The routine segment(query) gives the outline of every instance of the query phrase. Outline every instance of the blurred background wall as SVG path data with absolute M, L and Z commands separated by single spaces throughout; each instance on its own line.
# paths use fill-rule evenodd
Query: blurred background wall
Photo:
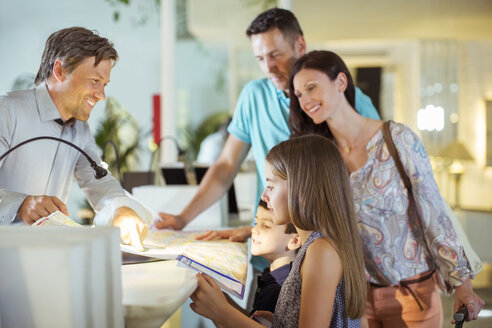
M 345 59 L 360 87 L 372 95 L 384 119 L 393 119 L 407 124 L 420 135 L 433 158 L 436 178 L 444 195 L 452 205 L 456 200 L 456 181 L 460 192 L 459 202 L 462 207 L 485 210 L 492 210 L 492 143 L 491 139 L 492 95 L 492 2 L 488 0 L 418 0 L 409 2 L 404 0 L 342 1 L 310 0 L 273 1 L 265 0 L 167 0 L 161 4 L 158 0 L 46 0 L 41 2 L 33 0 L 0 0 L 0 93 L 4 94 L 13 88 L 16 79 L 27 80 L 37 72 L 45 40 L 54 31 L 64 27 L 78 25 L 93 29 L 113 41 L 120 55 L 120 60 L 113 71 L 107 95 L 112 97 L 135 118 L 140 129 L 140 155 L 133 169 L 146 170 L 150 167 L 150 152 L 148 145 L 152 130 L 153 95 L 161 94 L 161 104 L 167 97 L 173 101 L 163 107 L 161 114 L 165 123 L 174 128 L 161 131 L 161 135 L 172 134 L 183 148 L 190 148 L 200 123 L 216 113 L 232 113 L 241 88 L 250 79 L 263 77 L 253 56 L 244 32 L 250 21 L 264 9 L 277 5 L 289 8 L 297 15 L 310 49 L 329 49 L 338 53 Z M 97 105 L 89 122 L 94 132 L 105 117 L 105 102 Z M 75 188 L 68 207 L 74 212 L 84 196 Z M 174 43 L 163 37 L 172 23 L 176 30 Z M 446 149 L 451 144 L 466 147 L 466 156 L 454 148 Z M 167 53 L 172 53 L 172 62 L 162 63 Z M 164 8 L 171 11 L 171 22 L 163 12 Z M 377 84 L 376 91 L 369 90 Z

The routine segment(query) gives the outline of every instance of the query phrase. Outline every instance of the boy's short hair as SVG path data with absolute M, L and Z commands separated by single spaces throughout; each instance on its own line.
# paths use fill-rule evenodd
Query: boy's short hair
M 285 232 L 286 234 L 290 234 L 297 233 L 297 231 L 293 223 L 289 222 L 286 227 Z
M 297 233 L 297 231 L 293 223 L 289 222 L 286 227 L 285 232 L 287 234 Z M 268 206 L 266 202 L 261 199 L 260 200 L 258 204 L 258 207 L 261 207 L 265 209 L 266 210 L 268 210 Z

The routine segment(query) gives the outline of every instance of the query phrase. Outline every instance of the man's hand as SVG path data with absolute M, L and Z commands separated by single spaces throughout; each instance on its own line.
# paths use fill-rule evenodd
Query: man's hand
M 228 239 L 235 242 L 243 242 L 247 240 L 251 236 L 252 226 L 246 226 L 237 228 L 224 230 L 212 230 L 208 231 L 203 234 L 196 237 L 197 240 L 202 240 L 207 241 L 219 239 Z
M 66 215 L 69 216 L 66 205 L 62 201 L 56 197 L 52 196 L 27 196 L 19 208 L 17 216 L 21 218 L 25 224 L 31 225 L 39 219 L 47 216 L 59 210 Z
M 472 288 L 471 280 L 467 280 L 462 286 L 456 287 L 454 300 L 454 309 L 453 313 L 456 313 L 464 304 L 467 308 L 468 312 L 468 316 L 465 321 L 477 320 L 478 315 L 484 305 L 484 301 L 477 295 L 474 292 Z M 454 324 L 454 317 L 451 323 Z
M 186 222 L 185 221 L 181 216 L 177 215 L 173 215 L 160 212 L 159 215 L 161 217 L 161 221 L 155 221 L 154 223 L 154 227 L 158 229 L 168 229 L 181 230 L 186 226 Z
M 120 228 L 120 236 L 123 243 L 131 245 L 140 251 L 145 251 L 142 243 L 145 238 L 148 231 L 148 227 L 133 210 L 127 207 L 121 207 L 117 209 L 113 219 L 112 225 Z

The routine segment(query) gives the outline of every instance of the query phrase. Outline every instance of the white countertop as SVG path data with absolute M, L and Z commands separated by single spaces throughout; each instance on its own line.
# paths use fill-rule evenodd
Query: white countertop
M 158 328 L 182 305 L 195 289 L 197 284 L 195 276 L 196 272 L 190 269 L 179 267 L 176 260 L 161 261 L 135 264 L 127 264 L 122 266 L 121 276 L 122 281 L 123 304 L 125 307 L 125 315 L 126 327 L 130 328 L 134 327 L 145 328 L 147 327 Z

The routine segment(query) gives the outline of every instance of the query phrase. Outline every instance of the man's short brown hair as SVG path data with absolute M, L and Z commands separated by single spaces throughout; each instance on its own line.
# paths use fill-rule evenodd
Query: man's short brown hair
M 259 14 L 250 24 L 246 32 L 247 36 L 250 37 L 253 35 L 263 33 L 271 30 L 277 28 L 281 31 L 285 39 L 290 42 L 293 47 L 297 36 L 302 36 L 303 32 L 295 15 L 289 10 L 278 8 L 273 8 Z
M 95 57 L 95 65 L 97 65 L 103 60 L 109 59 L 115 64 L 118 59 L 118 54 L 113 45 L 109 40 L 98 35 L 97 31 L 92 31 L 82 27 L 72 27 L 60 30 L 54 33 L 47 39 L 41 62 L 41 64 L 34 83 L 37 85 L 47 80 L 52 72 L 54 64 L 57 59 L 62 59 L 64 68 L 70 73 L 86 58 L 91 57 Z

